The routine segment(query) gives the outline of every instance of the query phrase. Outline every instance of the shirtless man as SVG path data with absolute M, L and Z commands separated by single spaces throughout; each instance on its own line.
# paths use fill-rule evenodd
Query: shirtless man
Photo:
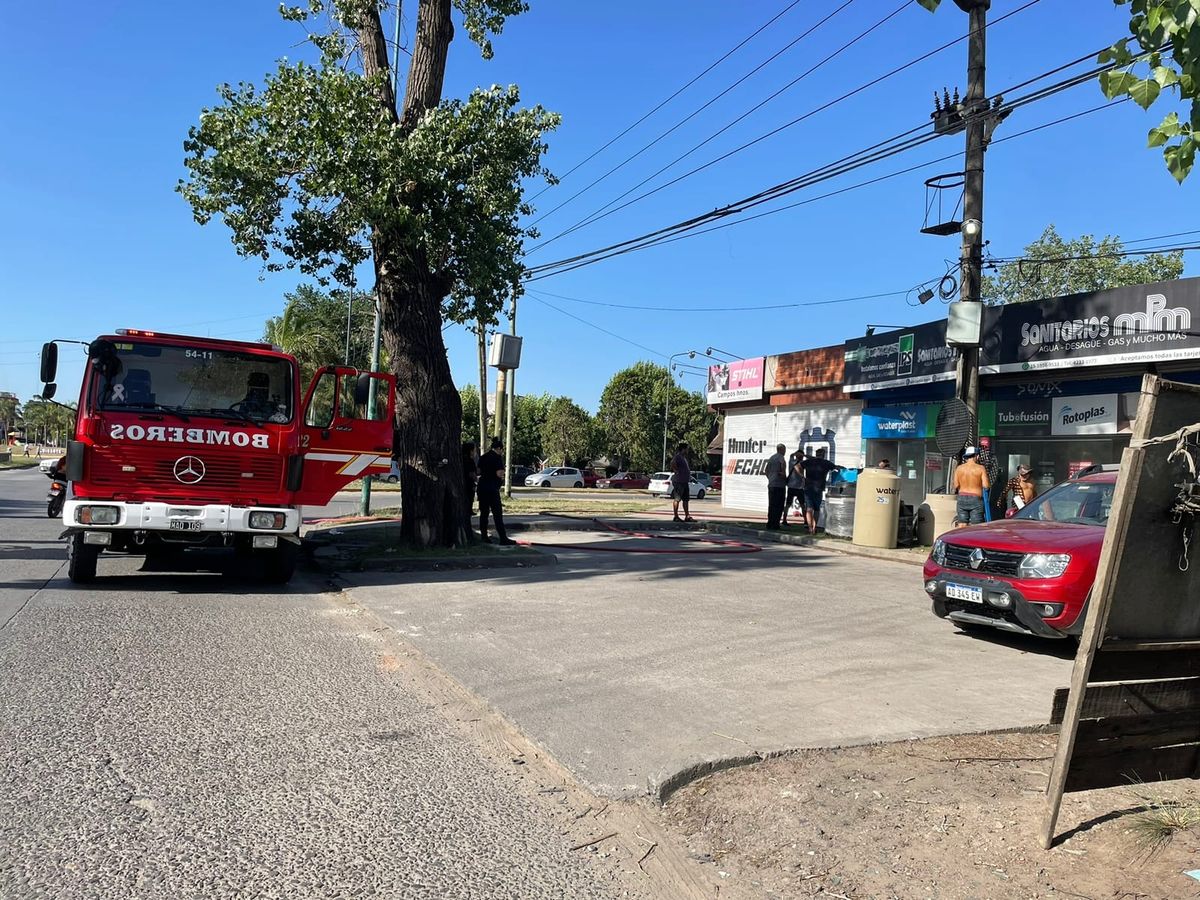
M 954 489 L 958 496 L 955 527 L 984 523 L 984 508 L 983 491 L 990 488 L 986 470 L 977 461 L 978 450 L 973 446 L 967 446 L 964 451 L 962 464 L 956 468 L 954 478 Z

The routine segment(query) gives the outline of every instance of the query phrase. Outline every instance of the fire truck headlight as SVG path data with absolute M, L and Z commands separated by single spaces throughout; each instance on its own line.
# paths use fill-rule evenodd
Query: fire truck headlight
M 76 508 L 76 520 L 79 524 L 90 525 L 113 525 L 118 524 L 120 517 L 119 507 L 113 506 L 90 505 L 84 505 Z
M 257 511 L 250 513 L 249 520 L 249 524 L 251 528 L 255 529 L 278 530 L 284 528 L 286 517 L 284 513 Z

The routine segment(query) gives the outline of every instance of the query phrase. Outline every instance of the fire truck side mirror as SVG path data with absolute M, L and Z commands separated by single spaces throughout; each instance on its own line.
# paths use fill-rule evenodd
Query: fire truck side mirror
M 47 385 L 55 380 L 56 376 L 58 357 L 58 349 L 56 344 L 52 342 L 43 343 L 41 354 L 40 371 L 42 383 Z
M 356 407 L 364 407 L 369 403 L 372 379 L 370 373 L 363 373 L 357 376 L 354 391 L 354 402 Z
M 57 385 L 53 382 L 43 384 L 43 388 L 41 392 L 41 397 L 45 400 L 52 400 L 56 393 Z

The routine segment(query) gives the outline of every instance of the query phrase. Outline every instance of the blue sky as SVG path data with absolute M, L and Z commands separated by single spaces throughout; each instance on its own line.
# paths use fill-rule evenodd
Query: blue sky
M 36 351 L 47 337 L 84 339 L 123 326 L 254 339 L 299 278 L 290 274 L 261 276 L 258 264 L 236 257 L 223 224 L 199 227 L 173 186 L 182 174 L 182 140 L 220 81 L 260 81 L 279 57 L 302 55 L 302 30 L 279 19 L 273 2 L 218 0 L 208 4 L 18 4 L 8 12 L 9 34 L 22 35 L 0 58 L 6 138 L 0 145 L 0 262 L 0 387 L 25 398 L 38 391 Z M 956 159 L 774 215 L 536 282 L 520 306 L 518 330 L 526 338 L 520 390 L 569 395 L 593 411 L 610 374 L 635 361 L 713 345 L 747 357 L 839 342 L 873 324 L 906 325 L 945 316 L 942 304 L 911 308 L 903 296 L 774 311 L 745 308 L 901 291 L 943 272 L 957 242 L 921 234 L 925 177 L 961 167 Z M 461 31 L 452 46 L 445 93 L 462 96 L 474 85 L 518 83 L 524 99 L 562 113 L 563 125 L 551 136 L 550 169 L 565 172 L 786 7 L 788 0 L 584 3 L 532 0 L 532 11 L 511 21 L 486 62 Z M 1144 136 L 1168 109 L 1162 104 L 1147 113 L 1129 103 L 998 145 L 988 152 L 984 233 L 995 256 L 1013 256 L 1052 221 L 1064 235 L 1116 233 L 1128 240 L 1186 230 L 1194 223 L 1197 182 L 1177 186 Z M 964 85 L 965 41 L 704 171 L 531 254 L 531 266 L 567 257 L 676 222 L 775 184 L 927 121 L 934 89 Z M 616 172 L 538 223 L 552 238 L 705 139 L 901 5 L 901 0 L 853 0 L 848 4 L 802 0 L 776 23 L 602 154 L 538 197 L 539 216 L 588 185 L 838 8 L 820 28 Z M 966 32 L 966 17 L 949 2 L 934 16 L 911 4 L 871 34 L 641 189 L 653 187 L 746 142 Z M 988 30 L 989 94 L 1097 49 L 1128 32 L 1126 18 L 1109 0 L 1042 0 Z M 1091 82 L 1015 112 L 996 132 L 999 138 L 1105 102 Z M 961 150 L 961 137 L 949 137 L 787 198 L 792 203 Z M 456 383 L 475 378 L 474 339 L 457 326 L 445 332 Z M 73 397 L 79 376 L 78 355 L 67 351 L 60 395 Z M 1026 0 L 994 0 L 992 21 L 1025 4 Z M 654 354 L 596 329 L 579 318 L 649 348 Z M 665 311 L 622 309 L 598 304 L 670 307 Z M 700 389 L 699 377 L 684 376 L 683 386 Z

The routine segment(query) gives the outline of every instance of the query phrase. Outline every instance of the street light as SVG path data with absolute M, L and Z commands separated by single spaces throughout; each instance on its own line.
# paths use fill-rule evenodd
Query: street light
M 668 421 L 670 398 L 670 389 L 674 384 L 673 380 L 674 360 L 678 357 L 686 356 L 693 360 L 696 356 L 696 350 L 690 350 L 677 353 L 669 357 L 668 372 L 668 381 L 664 411 L 663 453 L 662 454 L 662 468 L 666 470 L 667 454 L 667 445 Z
M 706 349 L 705 354 L 710 357 L 715 353 L 721 354 L 732 359 L 743 359 L 744 357 L 710 346 Z

